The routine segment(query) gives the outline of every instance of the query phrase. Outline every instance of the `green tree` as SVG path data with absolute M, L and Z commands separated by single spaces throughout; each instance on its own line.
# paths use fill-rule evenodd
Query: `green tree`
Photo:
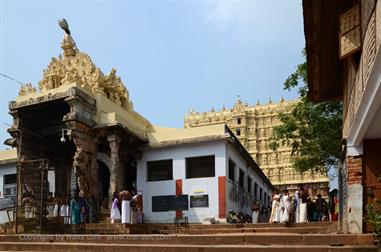
M 338 101 L 332 101 L 317 103 L 313 103 L 309 101 L 307 95 L 308 91 L 307 66 L 307 62 L 298 65 L 295 72 L 290 75 L 284 83 L 284 89 L 287 90 L 298 88 L 299 97 L 300 101 L 293 107 L 290 113 L 280 113 L 279 117 L 281 124 L 273 128 L 273 140 L 270 147 L 274 150 L 278 148 L 280 144 L 284 144 L 291 145 L 292 149 L 291 158 L 293 166 L 297 171 L 303 172 L 308 170 L 326 172 L 330 169 L 337 166 L 342 150 L 341 142 L 342 136 L 342 103 Z M 304 50 L 303 55 L 306 56 Z

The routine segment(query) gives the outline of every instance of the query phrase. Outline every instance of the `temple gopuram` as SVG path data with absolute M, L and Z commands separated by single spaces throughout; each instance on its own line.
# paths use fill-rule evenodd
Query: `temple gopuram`
M 251 106 L 242 102 L 239 96 L 232 109 L 227 109 L 224 105 L 220 111 L 212 110 L 208 112 L 198 112 L 192 111 L 184 117 L 184 128 L 193 128 L 207 125 L 226 124 L 230 127 L 242 144 L 256 161 L 275 187 L 281 190 L 288 189 L 292 192 L 297 189 L 298 184 L 304 184 L 308 189 L 310 194 L 314 199 L 319 192 L 323 197 L 328 197 L 328 186 L 329 180 L 327 174 L 309 172 L 301 173 L 294 170 L 291 160 L 291 146 L 286 144 L 279 146 L 275 151 L 270 148 L 273 127 L 280 124 L 278 116 L 280 112 L 285 113 L 289 113 L 298 100 L 287 101 L 282 98 L 279 103 L 273 103 L 270 98 L 267 104 L 260 104 L 258 100 L 255 106 Z

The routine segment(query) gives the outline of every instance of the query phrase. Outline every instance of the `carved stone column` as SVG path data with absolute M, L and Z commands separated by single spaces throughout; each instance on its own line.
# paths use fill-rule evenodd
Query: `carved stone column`
M 72 138 L 77 149 L 76 150 L 73 161 L 73 166 L 74 172 L 77 178 L 78 187 L 79 191 L 83 193 L 85 197 L 90 197 L 91 195 L 98 196 L 97 187 L 97 172 L 98 168 L 97 159 L 97 139 L 94 135 L 92 129 L 84 124 L 72 121 L 72 122 L 66 124 L 68 124 L 72 130 Z
M 121 140 L 119 136 L 115 135 L 109 135 L 107 138 L 111 151 L 111 155 L 110 162 L 111 160 L 110 175 L 110 179 L 109 196 L 109 200 L 111 200 L 112 196 L 112 195 L 115 191 L 119 192 L 122 188 L 121 187 L 121 161 L 119 155 L 119 147 Z

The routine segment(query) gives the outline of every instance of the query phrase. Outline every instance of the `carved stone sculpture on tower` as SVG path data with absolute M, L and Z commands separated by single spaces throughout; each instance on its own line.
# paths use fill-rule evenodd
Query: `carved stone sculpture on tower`
M 75 83 L 95 94 L 100 94 L 104 95 L 117 104 L 126 110 L 132 111 L 132 103 L 129 99 L 129 95 L 127 90 L 122 82 L 120 77 L 116 75 L 116 70 L 112 69 L 108 75 L 104 75 L 100 69 L 93 63 L 89 55 L 79 51 L 74 41 L 70 35 L 66 33 L 60 47 L 63 49 L 63 58 L 61 55 L 57 58 L 53 57 L 52 60 L 48 66 L 43 72 L 43 77 L 39 84 L 39 90 L 44 91 L 57 88 L 63 85 L 71 84 Z
M 21 87 L 19 91 L 19 96 L 24 96 L 29 94 L 33 94 L 36 93 L 36 89 L 31 85 L 33 84 L 28 83 L 27 84 L 21 85 Z

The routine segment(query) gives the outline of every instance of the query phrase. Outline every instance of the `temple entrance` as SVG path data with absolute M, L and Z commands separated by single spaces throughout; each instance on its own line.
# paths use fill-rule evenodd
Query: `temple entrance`
M 125 189 L 131 192 L 134 190 L 136 194 L 136 184 L 137 168 L 136 161 L 131 158 L 128 158 L 124 166 L 125 171 L 124 174 L 124 179 L 123 183 L 124 189 Z
M 102 202 L 106 199 L 108 198 L 109 189 L 110 185 L 110 171 L 106 164 L 98 160 L 97 182 L 97 189 L 99 193 L 99 195 L 95 195 L 97 198 L 97 196 L 102 199 Z

